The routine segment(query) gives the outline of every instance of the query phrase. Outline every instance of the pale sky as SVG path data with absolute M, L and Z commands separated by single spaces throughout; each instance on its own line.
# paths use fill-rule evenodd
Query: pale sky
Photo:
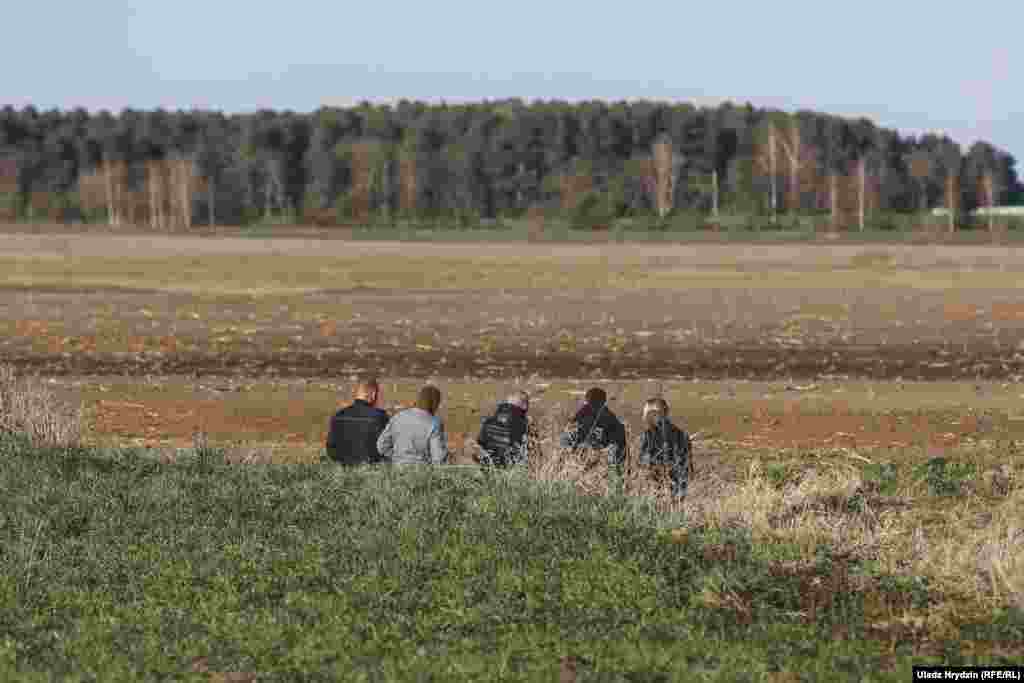
M 407 99 L 456 102 L 511 97 L 554 99 L 648 99 L 713 104 L 726 100 L 788 110 L 808 109 L 845 116 L 864 116 L 907 135 L 930 131 L 948 134 L 965 148 L 979 137 L 1024 160 L 1024 87 L 1010 82 L 1011 63 L 1024 64 L 1020 27 L 1024 24 L 1024 2 L 979 0 L 949 8 L 933 0 L 866 0 L 842 5 L 811 0 L 605 3 L 570 0 L 519 0 L 511 4 L 460 0 L 370 2 L 311 0 L 260 3 L 235 0 L 177 0 L 167 3 L 97 0 L 65 3 L 16 2 L 5 8 L 0 54 L 3 71 L 0 105 L 95 109 L 210 108 L 232 113 L 262 108 L 308 112 L 322 105 Z

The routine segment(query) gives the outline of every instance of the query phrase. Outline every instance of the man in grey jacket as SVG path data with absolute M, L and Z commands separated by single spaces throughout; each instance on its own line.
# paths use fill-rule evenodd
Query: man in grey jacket
M 384 464 L 447 464 L 449 458 L 444 423 L 436 414 L 441 401 L 441 392 L 436 386 L 428 385 L 419 390 L 416 406 L 400 412 L 393 416 L 377 440 L 377 448 Z

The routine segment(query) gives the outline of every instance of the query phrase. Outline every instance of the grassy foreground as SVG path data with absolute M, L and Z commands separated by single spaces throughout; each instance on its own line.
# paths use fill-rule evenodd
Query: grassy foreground
M 627 462 L 627 497 L 608 495 L 600 454 L 576 456 L 545 445 L 529 467 L 489 477 L 471 468 L 341 469 L 329 464 L 238 464 L 230 452 L 199 439 L 169 462 L 156 450 L 82 446 L 82 411 L 56 399 L 43 383 L 0 371 L 0 681 L 199 680 L 491 681 L 713 681 L 908 680 L 912 664 L 1011 664 L 1020 662 L 1024 629 L 1024 498 L 1016 441 L 977 444 L 949 460 L 924 455 L 882 462 L 842 451 L 747 457 L 738 478 L 723 458 L 699 470 L 684 506 L 671 504 Z M 548 428 L 562 421 L 553 411 Z
M 879 573 L 867 563 L 843 563 L 827 545 L 818 546 L 813 562 L 800 571 L 782 570 L 796 549 L 791 543 L 758 543 L 744 526 L 703 526 L 672 532 L 682 521 L 629 498 L 589 496 L 517 473 L 487 478 L 472 470 L 343 470 L 328 465 L 226 466 L 215 451 L 202 450 L 174 465 L 161 465 L 143 451 L 34 447 L 24 438 L 7 435 L 0 440 L 0 665 L 3 680 L 165 680 L 195 670 L 253 672 L 258 680 L 473 680 L 550 681 L 573 660 L 578 681 L 763 680 L 909 680 L 911 664 L 1011 663 L 1012 645 L 1024 638 L 1024 613 L 1019 609 L 997 610 L 992 620 L 952 638 L 927 642 L 909 636 L 886 642 L 870 626 L 870 602 L 883 600 L 906 612 L 935 600 L 924 580 Z M 1003 643 L 1004 656 L 977 649 L 980 642 Z M 851 589 L 857 579 L 870 582 L 871 591 Z M 821 583 L 835 592 L 813 592 Z

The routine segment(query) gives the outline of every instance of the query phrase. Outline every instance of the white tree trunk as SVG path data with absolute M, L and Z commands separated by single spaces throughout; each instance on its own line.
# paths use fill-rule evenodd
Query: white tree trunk
M 865 162 L 863 158 L 859 161 L 858 167 L 859 181 L 858 208 L 859 229 L 863 232 L 865 225 L 865 187 L 866 183 L 865 174 Z
M 208 180 L 207 192 L 208 212 L 208 223 L 210 227 L 213 227 L 215 223 L 215 180 L 212 174 Z
M 838 207 L 837 176 L 834 170 L 830 175 L 830 210 L 833 229 L 838 228 Z
M 719 193 L 717 169 L 712 170 L 712 214 L 716 219 L 719 214 Z
M 946 203 L 947 205 L 948 221 L 949 231 L 951 234 L 955 231 L 954 206 L 954 179 L 951 174 L 947 179 L 947 191 L 946 189 L 947 199 Z
M 109 163 L 105 162 L 102 165 L 102 172 L 104 179 L 104 183 L 108 215 L 108 225 L 115 225 L 116 217 L 114 209 L 114 205 L 112 185 L 111 170 Z
M 770 195 L 771 218 L 772 223 L 776 224 L 777 199 L 776 182 L 776 148 L 775 129 L 773 124 L 769 129 L 769 145 L 771 196 Z

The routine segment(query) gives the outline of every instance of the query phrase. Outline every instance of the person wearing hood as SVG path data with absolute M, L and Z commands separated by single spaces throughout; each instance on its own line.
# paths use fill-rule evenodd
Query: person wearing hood
M 531 439 L 536 444 L 535 436 L 528 417 L 530 395 L 524 391 L 517 391 L 498 404 L 494 414 L 484 418 L 476 441 L 481 450 L 480 461 L 486 466 L 504 468 L 512 464 L 528 464 Z
M 682 501 L 687 492 L 689 477 L 692 470 L 691 443 L 689 434 L 675 426 L 668 417 L 669 409 L 667 402 L 661 398 L 653 398 L 646 401 L 643 410 L 643 418 L 647 428 L 642 437 L 638 463 L 642 466 L 668 466 L 670 474 L 672 498 Z
M 625 426 L 607 406 L 607 396 L 605 391 L 598 387 L 593 387 L 586 392 L 584 404 L 576 414 L 560 438 L 560 445 L 564 448 L 578 449 L 591 448 L 598 450 L 608 449 L 609 482 L 615 488 L 621 491 L 626 444 Z

